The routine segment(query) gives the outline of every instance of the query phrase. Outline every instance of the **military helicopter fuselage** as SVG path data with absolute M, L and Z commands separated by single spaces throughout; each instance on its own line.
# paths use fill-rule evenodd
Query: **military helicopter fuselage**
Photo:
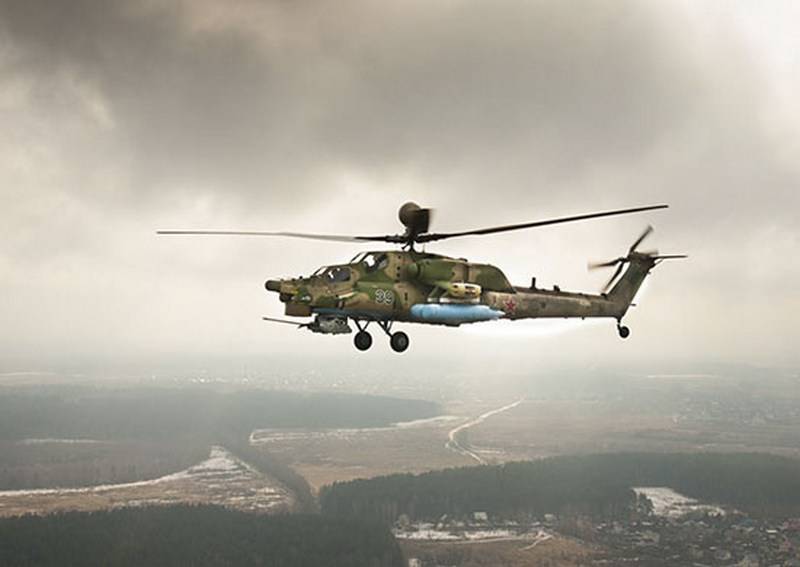
M 529 287 L 513 286 L 499 268 L 490 264 L 469 262 L 465 259 L 415 251 L 385 250 L 360 253 L 348 263 L 322 267 L 309 277 L 267 281 L 265 287 L 270 291 L 277 292 L 288 316 L 317 317 L 307 328 L 315 332 L 335 334 L 352 332 L 346 320 L 373 321 L 384 325 L 396 321 L 452 326 L 501 319 L 588 317 L 604 317 L 622 319 L 636 291 L 656 261 L 643 254 L 633 259 L 625 275 L 608 294 L 565 293 L 559 289 L 538 289 L 533 281 Z
M 410 343 L 408 337 L 403 331 L 391 332 L 395 322 L 453 326 L 504 319 L 551 318 L 611 318 L 616 320 L 619 335 L 625 339 L 630 332 L 621 322 L 642 283 L 653 267 L 663 260 L 686 256 L 637 252 L 638 245 L 653 230 L 649 226 L 629 249 L 627 255 L 592 267 L 618 267 L 602 294 L 592 294 L 561 291 L 556 285 L 553 289 L 537 289 L 534 279 L 528 287 L 511 285 L 503 272 L 495 266 L 416 250 L 415 244 L 465 236 L 482 235 L 608 216 L 641 212 L 667 207 L 662 205 L 625 209 L 451 233 L 428 233 L 431 210 L 421 208 L 414 203 L 406 203 L 399 211 L 400 222 L 407 228 L 403 234 L 370 236 L 348 236 L 279 232 L 183 230 L 158 231 L 163 234 L 284 236 L 343 242 L 388 242 L 401 245 L 400 249 L 362 252 L 347 263 L 321 267 L 310 276 L 266 281 L 267 291 L 278 293 L 287 317 L 314 317 L 310 322 L 299 323 L 264 316 L 265 320 L 296 325 L 316 333 L 338 335 L 352 332 L 350 321 L 356 325 L 355 346 L 360 350 L 367 350 L 373 342 L 366 328 L 374 322 L 389 336 L 392 350 L 404 352 Z

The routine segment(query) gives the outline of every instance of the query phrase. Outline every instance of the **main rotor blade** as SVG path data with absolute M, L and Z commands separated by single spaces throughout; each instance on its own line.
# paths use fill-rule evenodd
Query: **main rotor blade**
M 646 237 L 652 233 L 654 229 L 653 229 L 652 225 L 648 225 L 644 231 L 629 249 L 629 253 L 634 252 Z
M 405 242 L 405 239 L 399 235 L 366 236 L 331 235 L 306 233 L 284 232 L 243 231 L 203 230 L 158 230 L 156 234 L 163 235 L 204 235 L 247 236 L 269 236 L 288 237 L 341 242 L 362 242 L 371 241 L 394 242 Z
M 615 210 L 565 217 L 556 218 L 517 224 L 492 227 L 459 232 L 447 233 L 438 233 L 422 234 L 416 237 L 416 241 L 422 243 L 457 237 L 473 235 L 483 235 L 550 225 L 610 216 L 635 213 L 652 210 L 668 208 L 667 204 L 658 205 Z

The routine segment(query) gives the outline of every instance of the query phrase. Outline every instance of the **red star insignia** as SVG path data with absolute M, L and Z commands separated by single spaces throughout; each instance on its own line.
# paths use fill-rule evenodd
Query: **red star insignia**
M 516 302 L 512 299 L 508 299 L 504 304 L 505 309 L 506 313 L 510 315 L 515 313 L 516 307 Z

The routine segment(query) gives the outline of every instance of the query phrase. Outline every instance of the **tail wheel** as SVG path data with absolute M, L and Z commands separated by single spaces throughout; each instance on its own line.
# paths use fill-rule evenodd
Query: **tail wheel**
M 630 334 L 630 329 L 626 326 L 618 326 L 618 331 L 619 335 L 622 339 L 626 339 Z
M 373 341 L 371 335 L 366 331 L 360 331 L 356 333 L 354 339 L 354 343 L 356 348 L 361 351 L 367 351 L 371 346 Z
M 402 331 L 398 331 L 390 336 L 390 345 L 392 349 L 396 352 L 401 353 L 405 351 L 408 347 L 410 342 L 408 335 Z

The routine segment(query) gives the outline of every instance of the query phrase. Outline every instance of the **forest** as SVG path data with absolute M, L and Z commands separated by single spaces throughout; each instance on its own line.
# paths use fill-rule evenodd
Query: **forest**
M 475 511 L 486 511 L 490 516 L 507 518 L 576 513 L 604 519 L 624 518 L 634 511 L 637 499 L 631 488 L 639 486 L 666 486 L 696 499 L 734 508 L 756 516 L 780 517 L 800 514 L 800 460 L 761 454 L 653 454 L 626 453 L 582 456 L 555 457 L 536 461 L 443 470 L 416 475 L 403 474 L 340 483 L 324 488 L 320 495 L 322 513 L 392 523 L 403 513 L 413 519 L 436 519 L 444 515 L 463 517 Z
M 189 467 L 206 458 L 211 444 L 222 445 L 279 480 L 296 492 L 304 510 L 314 511 L 315 503 L 304 479 L 263 451 L 249 446 L 248 439 L 253 429 L 305 427 L 324 428 L 371 427 L 434 416 L 440 412 L 438 405 L 432 402 L 376 396 L 329 393 L 303 393 L 250 388 L 234 390 L 211 386 L 161 387 L 96 387 L 80 385 L 0 387 L 0 490 L 59 486 L 70 487 L 125 482 L 154 478 Z
M 388 529 L 353 519 L 329 518 L 317 515 L 257 516 L 210 506 L 178 506 L 174 507 L 132 508 L 90 513 L 69 513 L 45 516 L 28 516 L 0 519 L 0 565 L 11 567 L 35 565 L 41 567 L 64 567 L 102 564 L 106 565 L 139 567 L 144 565 L 205 567 L 247 566 L 301 567 L 327 565 L 342 567 L 400 567 L 403 563 L 401 551 Z
M 199 386 L 177 388 L 161 387 L 107 388 L 83 386 L 14 388 L 0 388 L 0 439 L 48 438 L 130 439 L 203 438 L 216 443 L 218 437 L 233 434 L 248 436 L 255 428 L 274 428 L 369 427 L 435 416 L 440 408 L 433 402 L 354 394 L 302 393 L 275 390 L 249 389 L 231 391 Z

